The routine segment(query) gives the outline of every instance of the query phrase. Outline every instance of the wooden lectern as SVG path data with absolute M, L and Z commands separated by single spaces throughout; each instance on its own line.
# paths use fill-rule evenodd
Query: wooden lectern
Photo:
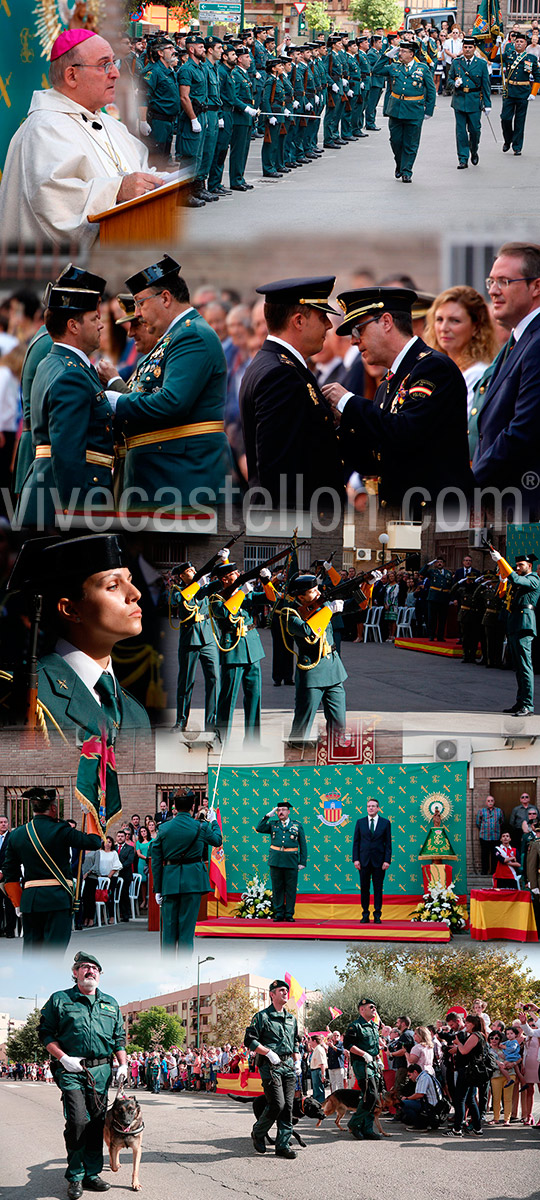
M 87 217 L 90 223 L 99 223 L 99 233 L 100 245 L 109 244 L 130 243 L 135 246 L 145 244 L 157 245 L 161 243 L 169 246 L 177 240 L 182 232 L 183 214 L 191 192 L 192 180 L 185 178 L 160 187 L 144 195 L 125 202 L 94 216 Z

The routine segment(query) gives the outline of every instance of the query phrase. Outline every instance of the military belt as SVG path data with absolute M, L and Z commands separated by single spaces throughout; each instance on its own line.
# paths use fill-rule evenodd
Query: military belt
M 56 887 L 61 886 L 57 880 L 53 878 L 45 878 L 47 879 L 31 880 L 26 880 L 24 884 L 24 890 L 31 888 L 47 886 L 54 886 Z
M 110 1055 L 106 1056 L 99 1056 L 92 1058 L 83 1058 L 84 1065 L 89 1068 L 111 1062 L 111 1056 Z
M 190 424 L 145 434 L 141 434 L 126 438 L 127 451 L 142 446 L 150 446 L 161 442 L 208 434 L 224 432 L 224 421 L 207 421 L 194 424 Z
M 150 120 L 155 120 L 155 119 L 167 122 L 171 122 L 175 120 L 179 114 L 178 112 L 171 114 L 167 114 L 161 111 L 152 108 L 148 110 L 148 113 Z
M 399 100 L 414 101 L 423 100 L 424 99 L 423 95 L 413 96 L 405 96 L 396 94 L 392 92 L 391 96 Z
M 222 106 L 220 105 L 210 105 L 210 103 L 207 107 L 207 111 L 220 111 Z
M 286 847 L 274 845 L 271 845 L 271 849 L 275 851 L 285 852 L 289 852 L 298 853 L 298 846 L 292 847 Z
M 112 470 L 114 466 L 114 456 L 105 454 L 95 451 L 87 450 L 85 455 L 86 463 L 106 467 Z M 43 458 L 51 459 L 52 449 L 50 445 L 41 445 L 36 448 L 35 455 L 36 459 Z

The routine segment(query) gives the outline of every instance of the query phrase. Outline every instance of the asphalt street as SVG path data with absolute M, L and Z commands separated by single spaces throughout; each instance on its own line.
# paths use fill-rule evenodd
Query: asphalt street
M 254 1154 L 249 1137 L 252 1120 L 250 1107 L 221 1096 L 165 1093 L 155 1096 L 141 1090 L 137 1095 L 142 1107 L 145 1126 L 141 1172 L 142 1196 L 149 1200 L 177 1200 L 178 1196 L 189 1196 L 190 1200 L 216 1200 L 228 1195 L 244 1200 L 311 1200 L 315 1196 L 329 1200 L 376 1200 L 396 1194 L 398 1183 L 400 1200 L 415 1200 L 426 1196 L 436 1200 L 537 1200 L 539 1131 L 516 1124 L 509 1127 L 485 1128 L 484 1138 L 448 1139 L 438 1133 L 420 1134 L 405 1132 L 404 1127 L 383 1121 L 383 1127 L 392 1133 L 381 1143 L 358 1143 L 328 1120 L 318 1129 L 305 1117 L 300 1129 L 307 1148 L 299 1148 L 296 1161 L 279 1160 L 272 1151 L 263 1158 Z M 0 1112 L 2 1124 L 2 1180 L 8 1200 L 51 1200 L 65 1196 L 63 1128 L 59 1093 L 54 1085 L 1 1082 L 0 1087 Z M 112 1185 L 111 1196 L 129 1194 L 131 1152 L 123 1150 L 118 1176 L 105 1167 L 102 1177 Z
M 255 190 L 238 194 L 189 213 L 185 235 L 192 246 L 274 236 L 287 237 L 303 235 L 318 243 L 327 234 L 348 230 L 360 249 L 363 230 L 394 233 L 421 229 L 429 233 L 450 230 L 461 240 L 465 234 L 483 241 L 491 234 L 495 239 L 537 233 L 537 200 L 540 181 L 540 97 L 529 103 L 523 155 L 503 154 L 500 120 L 501 96 L 494 95 L 489 127 L 484 114 L 478 166 L 458 172 L 455 139 L 455 123 L 449 97 L 439 96 L 433 118 L 424 121 L 421 142 L 410 187 L 394 179 L 394 161 L 388 138 L 387 122 L 379 105 L 377 120 L 381 130 L 336 151 L 327 150 L 321 160 L 297 169 L 279 181 L 261 178 L 261 139 L 252 142 L 245 179 Z M 228 172 L 222 181 L 228 186 Z
M 446 659 L 441 656 L 399 649 L 389 642 L 379 643 L 370 642 L 363 643 L 342 642 L 340 653 L 349 676 L 346 685 L 348 710 L 366 712 L 413 713 L 456 712 L 498 714 L 515 702 L 516 694 L 515 676 L 511 670 L 488 669 L 480 665 L 462 663 L 461 659 Z M 260 634 L 266 655 L 261 664 L 263 685 L 262 709 L 291 709 L 294 702 L 294 689 L 286 686 L 274 687 L 272 680 L 272 645 L 270 631 L 261 629 Z M 170 709 L 176 692 L 178 634 L 166 627 L 163 668 Z M 202 673 L 198 668 L 193 696 L 192 710 L 204 708 L 204 683 Z

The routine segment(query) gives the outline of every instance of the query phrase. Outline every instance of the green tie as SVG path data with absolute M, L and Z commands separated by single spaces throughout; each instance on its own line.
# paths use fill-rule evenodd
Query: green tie
M 109 672 L 103 671 L 95 685 L 95 689 L 101 699 L 103 711 L 107 719 L 107 724 L 110 732 L 120 729 L 121 717 L 121 712 L 117 699 L 114 679 Z
M 370 821 L 370 835 L 372 836 L 374 833 L 374 818 L 371 818 Z

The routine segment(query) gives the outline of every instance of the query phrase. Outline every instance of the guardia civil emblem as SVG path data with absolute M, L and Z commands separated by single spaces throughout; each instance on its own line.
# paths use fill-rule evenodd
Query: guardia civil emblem
M 36 22 L 36 31 L 41 47 L 41 56 L 49 59 L 52 45 L 54 41 L 64 30 L 72 28 L 84 28 L 98 33 L 100 23 L 105 14 L 105 0 L 36 0 L 34 11 Z

